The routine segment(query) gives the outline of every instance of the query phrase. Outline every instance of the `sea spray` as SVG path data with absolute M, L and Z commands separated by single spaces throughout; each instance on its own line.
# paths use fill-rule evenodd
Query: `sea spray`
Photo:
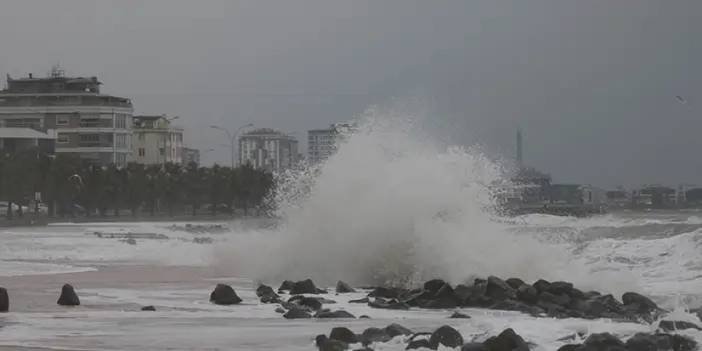
M 588 280 L 587 271 L 571 260 L 568 250 L 561 246 L 545 245 L 532 236 L 515 233 L 505 224 L 495 220 L 493 195 L 490 185 L 504 178 L 501 167 L 473 148 L 439 146 L 412 127 L 414 118 L 371 109 L 362 120 L 357 130 L 338 146 L 338 151 L 323 164 L 286 173 L 279 180 L 276 196 L 277 210 L 281 222 L 277 229 L 238 235 L 235 244 L 218 246 L 216 256 L 218 269 L 224 267 L 234 274 L 266 281 L 312 278 L 324 283 L 333 283 L 340 278 L 357 284 L 410 284 L 433 277 L 441 277 L 455 283 L 467 281 L 474 277 L 491 275 L 520 277 L 526 280 L 547 279 Z

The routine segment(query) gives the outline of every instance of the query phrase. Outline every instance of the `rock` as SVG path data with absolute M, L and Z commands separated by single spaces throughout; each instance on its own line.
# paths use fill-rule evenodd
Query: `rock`
M 516 299 L 516 291 L 511 287 L 503 280 L 499 278 L 494 276 L 488 277 L 485 295 L 486 296 L 496 301 L 508 299 Z
M 295 284 L 295 282 L 287 280 L 285 280 L 281 285 L 278 290 L 279 291 L 288 291 L 292 289 Z
M 343 310 L 339 310 L 332 312 L 325 311 L 325 312 L 320 311 L 314 316 L 317 318 L 351 318 L 355 319 L 355 316 L 348 312 Z
M 339 293 L 352 293 L 356 291 L 351 287 L 351 286 L 346 283 L 342 281 L 338 281 L 336 287 L 336 292 Z
M 437 349 L 440 344 L 451 348 L 455 348 L 463 345 L 463 338 L 459 332 L 450 326 L 444 325 L 433 332 L 430 337 L 429 342 L 432 349 Z
M 361 303 L 365 304 L 369 302 L 369 300 L 367 297 L 365 298 L 353 300 L 350 300 L 349 303 Z
M 9 298 L 7 290 L 4 288 L 0 287 L 0 312 L 8 312 L 9 310 Z
M 548 282 L 548 281 L 541 279 L 539 280 L 533 284 L 533 287 L 536 288 L 539 293 L 546 291 L 548 291 L 549 288 L 551 283 Z
M 462 306 L 473 306 L 484 307 L 492 304 L 491 299 L 485 296 L 487 284 L 488 283 L 480 281 L 475 285 L 471 286 L 461 285 L 456 286 L 454 290 L 454 295 L 456 296 L 458 303 Z
M 376 342 L 387 342 L 393 338 L 383 329 L 375 328 L 368 328 L 361 334 L 360 338 L 363 344 L 366 345 Z
M 141 311 L 156 311 L 156 308 L 154 306 L 150 305 L 149 306 L 145 306 L 141 308 Z
M 623 305 L 616 300 L 613 296 L 608 294 L 609 295 L 603 295 L 597 296 L 585 301 L 580 308 L 588 316 L 597 318 L 604 316 L 608 313 L 622 314 L 624 312 Z
M 637 333 L 626 341 L 625 346 L 627 350 L 646 351 L 658 351 L 658 345 L 657 338 L 653 335 L 641 333 Z
M 378 287 L 371 291 L 368 295 L 368 297 L 378 297 L 390 299 L 395 298 L 399 298 L 401 294 L 405 293 L 407 290 L 400 288 L 394 288 Z
M 311 279 L 306 279 L 306 280 L 295 282 L 290 290 L 290 294 L 296 295 L 299 294 L 318 294 L 322 291 L 316 287 Z
M 573 289 L 573 284 L 568 282 L 558 281 L 554 282 L 551 282 L 548 287 L 546 291 L 547 291 L 555 295 L 559 295 L 562 294 L 566 295 L 570 295 L 570 293 Z
M 472 318 L 468 315 L 462 313 L 458 311 L 456 311 L 448 318 L 459 319 L 469 319 Z
M 342 341 L 334 339 L 328 338 L 325 335 L 321 334 L 315 338 L 315 343 L 319 351 L 342 351 L 348 349 L 348 344 Z
M 394 337 L 400 335 L 412 335 L 413 331 L 399 324 L 395 323 L 394 323 L 385 327 L 385 332 L 392 337 Z
M 292 308 L 283 315 L 284 318 L 289 319 L 308 319 L 312 317 L 310 313 L 309 313 L 305 310 L 301 308 L 293 307 L 295 308 Z
M 627 292 L 622 295 L 622 301 L 624 306 L 630 311 L 641 314 L 649 314 L 658 310 L 658 306 L 654 302 L 648 298 L 642 295 L 632 292 Z
M 268 286 L 262 284 L 257 288 L 256 293 L 262 303 L 280 303 L 280 296 L 274 291 L 272 287 Z
M 358 336 L 349 329 L 344 327 L 334 327 L 331 331 L 329 338 L 352 344 L 359 342 Z
M 583 346 L 580 344 L 567 344 L 562 346 L 556 351 L 577 351 Z M 654 351 L 657 351 L 657 349 L 654 349 Z M 634 349 L 637 350 L 639 349 Z
M 518 300 L 522 301 L 529 304 L 534 304 L 538 301 L 539 293 L 537 289 L 532 286 L 527 284 L 523 284 L 517 288 L 517 296 Z
M 275 310 L 276 313 L 280 313 L 283 314 L 287 311 L 285 309 L 281 307 L 277 307 Z
M 362 315 L 358 318 L 361 319 L 369 319 L 371 318 L 367 315 Z
M 538 315 L 542 314 L 546 312 L 543 308 L 534 305 L 530 305 L 519 301 L 509 300 L 503 300 L 498 302 L 497 302 L 489 307 L 491 309 L 511 311 L 517 311 L 532 315 Z
M 494 336 L 487 339 L 484 344 L 488 350 L 493 351 L 528 351 L 529 347 L 522 337 L 515 333 L 513 329 L 509 328 L 501 332 L 498 336 Z
M 538 300 L 537 304 L 541 305 L 545 303 L 548 304 L 553 304 L 565 307 L 568 306 L 571 301 L 570 297 L 565 294 L 561 294 L 557 295 L 553 293 L 547 291 L 541 293 Z
M 58 305 L 67 306 L 76 306 L 80 305 L 79 299 L 73 287 L 69 284 L 64 284 L 62 288 L 60 296 L 57 302 Z
M 431 349 L 431 346 L 428 339 L 418 339 L 418 340 L 414 340 L 410 341 L 405 350 L 407 350 L 423 348 Z
M 373 301 L 368 302 L 368 306 L 375 308 L 385 309 L 398 310 L 407 310 L 411 307 L 405 303 L 398 301 L 394 299 L 390 300 L 386 300 L 381 298 L 377 298 Z
M 443 286 L 447 283 L 446 282 L 440 279 L 434 279 L 428 281 L 424 283 L 423 288 L 426 291 L 436 292 L 437 291 Z
M 593 351 L 598 350 L 608 351 L 610 350 L 614 351 L 618 348 L 624 349 L 624 344 L 621 340 L 614 336 L 608 333 L 596 333 L 590 335 L 583 344 L 587 350 L 592 349 Z
M 229 305 L 238 304 L 242 301 L 237 295 L 232 287 L 228 285 L 224 284 L 217 284 L 210 296 L 210 302 L 219 305 Z
M 467 343 L 462 346 L 461 351 L 489 351 L 484 344 L 475 342 L 470 342 L 472 343 Z
M 317 311 L 321 309 L 323 304 L 317 299 L 310 297 L 306 297 L 302 295 L 295 295 L 288 300 L 288 303 L 292 303 L 303 307 L 307 307 L 312 310 Z
M 689 329 L 693 329 L 702 330 L 700 327 L 695 324 L 690 322 L 680 321 L 675 321 L 663 320 L 659 322 L 659 328 L 665 331 L 673 331 Z
M 514 289 L 518 289 L 520 286 L 525 285 L 525 282 L 522 280 L 518 278 L 510 278 L 505 281 L 508 285 Z

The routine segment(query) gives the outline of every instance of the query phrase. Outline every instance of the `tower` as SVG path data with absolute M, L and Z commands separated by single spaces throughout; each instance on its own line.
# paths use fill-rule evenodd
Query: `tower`
M 522 140 L 522 135 L 521 128 L 519 128 L 516 133 L 516 157 L 517 165 L 520 169 L 523 165 L 523 161 Z

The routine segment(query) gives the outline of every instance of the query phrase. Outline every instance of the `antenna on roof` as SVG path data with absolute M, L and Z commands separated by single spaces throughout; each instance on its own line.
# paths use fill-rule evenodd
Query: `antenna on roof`
M 59 63 L 56 64 L 51 67 L 50 77 L 53 78 L 60 78 L 65 76 L 65 72 L 61 67 Z

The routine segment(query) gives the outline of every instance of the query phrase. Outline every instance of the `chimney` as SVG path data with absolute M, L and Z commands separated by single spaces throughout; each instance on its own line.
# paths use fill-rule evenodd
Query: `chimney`
M 29 73 L 28 76 L 31 80 L 33 78 L 33 74 L 31 73 Z

